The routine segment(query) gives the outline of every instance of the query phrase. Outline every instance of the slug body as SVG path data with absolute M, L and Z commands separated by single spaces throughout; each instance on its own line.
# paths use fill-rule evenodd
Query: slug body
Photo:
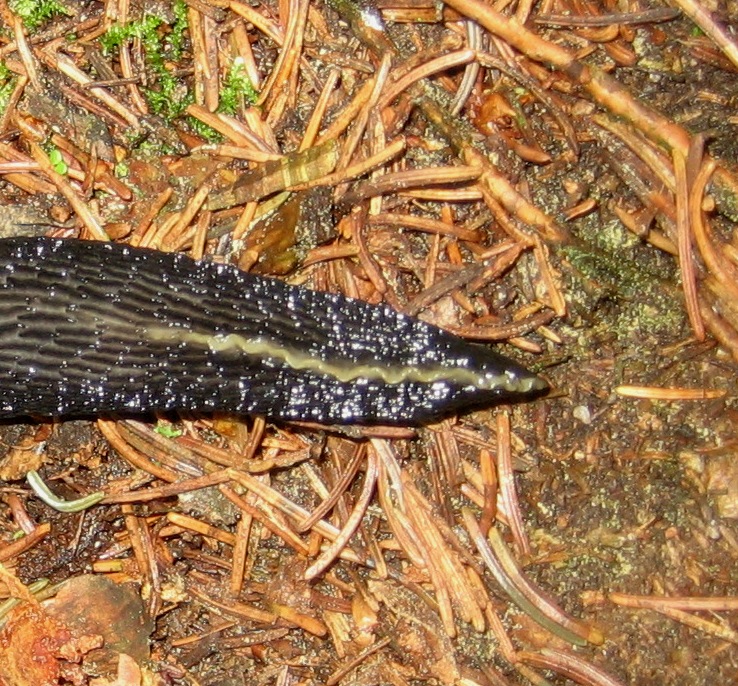
M 103 413 L 137 413 L 161 410 L 218 411 L 261 414 L 274 419 L 310 421 L 326 424 L 421 424 L 465 407 L 528 399 L 547 390 L 545 381 L 484 346 L 472 344 L 386 306 L 374 306 L 342 296 L 311 291 L 207 261 L 109 243 L 39 238 L 0 239 L 0 417 L 89 415 Z

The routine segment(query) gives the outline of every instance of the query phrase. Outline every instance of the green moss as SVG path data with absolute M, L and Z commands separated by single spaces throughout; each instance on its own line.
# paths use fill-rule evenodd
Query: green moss
M 175 0 L 173 7 L 175 20 L 171 27 L 171 32 L 168 37 L 168 51 L 173 59 L 178 59 L 182 56 L 184 43 L 185 39 L 185 35 L 189 27 L 187 14 L 188 10 L 186 3 L 182 0 Z
M 171 64 L 181 59 L 188 25 L 187 16 L 187 6 L 183 0 L 175 0 L 173 6 L 174 22 L 165 29 L 164 19 L 154 15 L 146 15 L 140 20 L 113 26 L 99 39 L 104 51 L 107 55 L 133 39 L 139 39 L 143 45 L 147 69 L 153 74 L 152 87 L 143 90 L 152 112 L 169 121 L 181 116 L 194 99 L 192 92 L 183 81 L 174 76 Z M 236 58 L 228 72 L 220 97 L 219 113 L 236 114 L 243 103 L 254 103 L 258 95 L 246 74 L 242 61 Z M 221 137 L 215 130 L 192 117 L 187 117 L 185 121 L 193 132 L 210 142 L 220 141 Z
M 130 173 L 130 168 L 127 162 L 119 162 L 115 165 L 114 170 L 115 176 L 120 179 L 128 177 Z
M 257 101 L 258 95 L 246 73 L 242 58 L 236 58 L 227 73 L 224 85 L 221 91 L 218 111 L 227 114 L 232 115 L 236 114 L 243 103 L 253 104 Z
M 56 0 L 10 0 L 9 5 L 11 10 L 20 17 L 25 27 L 32 31 L 36 29 L 48 20 L 56 16 L 69 14 L 67 9 Z
M 223 139 L 222 135 L 217 131 L 197 118 L 187 115 L 186 120 L 187 124 L 193 133 L 210 143 L 217 143 L 222 141 Z
M 181 57 L 184 34 L 187 28 L 186 9 L 177 8 L 185 3 L 176 2 L 175 7 L 175 21 L 165 39 L 161 30 L 164 20 L 156 15 L 146 15 L 140 20 L 113 26 L 99 39 L 104 51 L 108 54 L 130 40 L 139 39 L 143 45 L 147 68 L 154 74 L 154 87 L 142 90 L 154 113 L 168 120 L 178 118 L 192 101 L 192 96 L 185 85 L 179 82 L 167 64 Z
M 569 270 L 570 276 L 575 281 L 569 291 L 572 308 L 581 318 L 596 323 L 603 331 L 621 341 L 643 341 L 647 346 L 664 336 L 670 339 L 681 335 L 685 322 L 683 298 L 678 282 L 678 274 L 673 258 L 655 252 L 630 233 L 616 219 L 605 223 L 594 217 L 590 222 L 580 222 L 578 242 L 561 248 L 561 254 L 573 269 Z
M 0 115 L 4 113 L 7 108 L 17 80 L 4 63 L 0 61 Z
M 161 60 L 161 43 L 157 30 L 164 20 L 154 15 L 146 15 L 141 20 L 128 22 L 127 24 L 115 24 L 110 27 L 107 32 L 100 37 L 100 42 L 106 54 L 110 53 L 134 38 L 141 39 L 147 51 L 147 58 L 154 59 L 158 56 Z
M 241 58 L 236 58 L 228 70 L 219 98 L 218 112 L 235 116 L 244 104 L 254 104 L 258 98 L 258 94 L 252 83 L 246 74 Z M 188 125 L 193 132 L 210 143 L 216 143 L 222 141 L 222 136 L 213 128 L 194 117 L 188 116 L 186 120 Z

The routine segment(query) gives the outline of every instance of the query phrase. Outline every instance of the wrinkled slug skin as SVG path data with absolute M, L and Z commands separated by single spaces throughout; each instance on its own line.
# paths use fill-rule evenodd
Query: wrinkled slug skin
M 39 238 L 0 239 L 0 417 L 88 415 L 102 413 L 138 413 L 159 410 L 219 411 L 260 414 L 274 419 L 312 421 L 327 424 L 420 424 L 463 408 L 534 397 L 548 388 L 541 379 L 484 346 L 472 344 L 384 306 L 374 306 L 341 296 L 316 292 L 243 272 L 231 266 L 194 261 L 187 257 L 107 243 Z

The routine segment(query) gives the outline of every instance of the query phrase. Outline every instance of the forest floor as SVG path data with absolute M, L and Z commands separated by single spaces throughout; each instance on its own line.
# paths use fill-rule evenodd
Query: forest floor
M 546 0 L 542 3 L 408 0 L 252 3 L 235 0 L 80 1 L 0 0 L 0 236 L 41 235 L 107 240 L 225 260 L 253 272 L 390 306 L 498 350 L 542 375 L 553 386 L 548 398 L 467 412 L 424 427 L 325 427 L 244 417 L 182 414 L 11 421 L 0 426 L 0 600 L 0 684 L 526 684 L 725 684 L 738 682 L 738 406 L 735 401 L 738 348 L 738 7 L 731 1 L 705 9 L 691 0 L 673 2 Z M 74 500 L 97 492 L 105 496 L 78 512 Z

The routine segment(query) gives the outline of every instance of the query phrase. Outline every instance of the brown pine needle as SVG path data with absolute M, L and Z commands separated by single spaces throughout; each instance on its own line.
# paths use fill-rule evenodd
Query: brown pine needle
M 673 401 L 678 400 L 698 400 L 713 399 L 725 397 L 727 391 L 719 389 L 693 388 L 671 388 L 653 387 L 629 385 L 621 385 L 614 389 L 616 394 L 626 397 Z

